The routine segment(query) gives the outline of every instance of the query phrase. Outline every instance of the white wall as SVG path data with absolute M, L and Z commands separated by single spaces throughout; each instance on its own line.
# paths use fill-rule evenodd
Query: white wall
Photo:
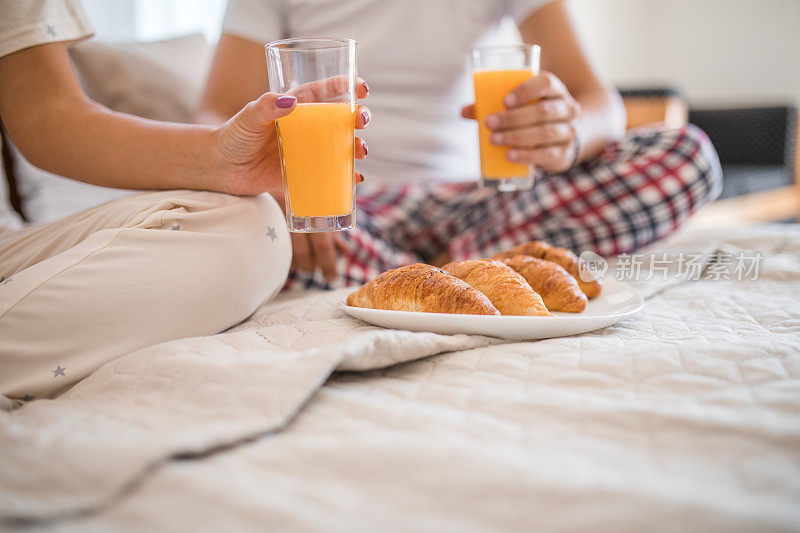
M 667 83 L 681 88 L 693 105 L 703 106 L 789 102 L 800 104 L 800 0 L 570 0 L 579 26 L 590 50 L 603 71 L 618 85 L 634 86 Z M 101 38 L 116 40 L 154 40 L 190 32 L 203 32 L 211 43 L 217 39 L 226 0 L 83 0 Z M 504 39 L 512 38 L 507 28 L 502 34 Z
M 210 42 L 214 43 L 218 40 L 226 4 L 226 0 L 136 0 L 137 28 L 137 40 L 154 40 L 168 38 L 173 36 L 196 32 L 203 33 Z
M 703 106 L 781 102 L 800 104 L 800 0 L 571 0 L 576 18 L 588 46 L 603 71 L 617 84 L 632 85 L 650 84 L 661 81 L 673 84 L 682 89 L 693 105 Z
M 88 16 L 92 23 L 97 37 L 104 40 L 126 41 L 135 39 L 135 5 L 133 0 L 83 0 L 83 4 Z
M 125 41 L 134 40 L 147 41 L 158 40 L 191 33 L 203 33 L 209 42 L 215 43 L 218 39 L 227 0 L 83 0 L 86 11 L 93 24 L 98 38 L 110 41 Z

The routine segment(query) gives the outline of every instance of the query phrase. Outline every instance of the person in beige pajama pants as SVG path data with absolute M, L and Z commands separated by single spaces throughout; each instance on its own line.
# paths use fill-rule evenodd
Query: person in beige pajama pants
M 55 397 L 107 362 L 147 346 L 174 339 L 216 334 L 242 321 L 283 287 L 293 255 L 283 212 L 270 193 L 280 188 L 281 174 L 275 120 L 291 113 L 306 88 L 334 99 L 342 84 L 323 79 L 286 94 L 266 93 L 230 112 L 228 120 L 210 126 L 151 121 L 112 111 L 91 101 L 77 82 L 66 46 L 93 34 L 79 0 L 0 0 L 0 119 L 21 153 L 35 166 L 65 177 L 96 185 L 145 191 L 52 222 L 19 229 L 19 221 L 11 219 L 0 190 L 0 410 L 10 405 L 6 398 L 28 400 Z M 358 105 L 354 127 L 361 129 L 369 122 L 369 110 Z M 355 137 L 355 157 L 364 158 L 368 150 L 360 138 Z M 355 83 L 358 98 L 367 97 L 367 84 L 360 79 Z
M 29 399 L 55 396 L 109 361 L 143 347 L 173 339 L 218 333 L 244 320 L 263 301 L 278 292 L 285 281 L 291 260 L 290 240 L 281 209 L 270 196 L 240 197 L 213 192 L 181 190 L 142 193 L 122 198 L 54 222 L 41 224 L 0 236 L 0 373 L 0 393 L 8 397 Z

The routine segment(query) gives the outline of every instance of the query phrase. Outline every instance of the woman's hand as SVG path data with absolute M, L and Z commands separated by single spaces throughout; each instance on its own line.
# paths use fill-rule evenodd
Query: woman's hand
M 511 162 L 538 166 L 548 172 L 558 173 L 566 171 L 577 162 L 579 147 L 576 137 L 576 117 L 581 113 L 581 106 L 571 95 L 563 83 L 552 73 L 544 71 L 523 83 L 507 94 L 504 99 L 506 110 L 487 116 L 484 123 L 491 132 L 489 139 L 493 145 L 509 147 L 505 157 Z M 462 108 L 462 116 L 475 119 L 474 105 Z
M 293 250 L 291 268 L 301 272 L 312 273 L 319 269 L 326 281 L 331 282 L 337 278 L 336 260 L 339 253 L 346 251 L 344 242 L 338 232 L 325 232 L 321 233 L 290 233 L 291 242 Z M 282 189 L 271 193 L 281 208 L 285 213 L 285 195 Z M 363 181 L 363 177 L 358 174 L 358 182 Z
M 256 100 L 249 103 L 238 113 L 215 130 L 213 145 L 215 168 L 202 188 L 238 195 L 254 195 L 279 188 L 281 183 L 281 169 L 275 120 L 290 114 L 299 99 L 304 100 L 309 91 L 317 90 L 323 85 L 320 81 L 317 87 L 305 87 L 297 92 L 297 96 L 266 93 Z M 362 130 L 369 123 L 370 113 L 366 107 L 357 105 L 355 127 Z M 357 137 L 355 141 L 355 158 L 365 158 L 368 149 L 362 139 Z M 359 79 L 356 85 L 356 98 L 365 98 L 368 94 L 368 88 L 365 82 Z M 355 178 L 357 182 L 364 181 L 358 172 Z M 327 88 L 339 83 L 336 79 Z
M 281 181 L 281 173 L 274 120 L 290 113 L 297 102 L 313 102 L 332 95 L 347 92 L 347 78 L 334 77 L 326 80 L 296 87 L 289 95 L 266 94 L 248 106 L 222 126 L 225 160 L 241 167 L 232 188 L 226 191 L 235 194 L 256 194 L 268 189 L 285 213 L 285 196 Z M 291 233 L 291 239 L 293 252 L 292 269 L 312 273 L 319 269 L 328 282 L 337 278 L 336 259 L 345 244 L 336 233 L 307 234 L 303 233 Z M 366 107 L 357 106 L 355 126 L 362 130 L 370 122 L 370 112 Z M 368 148 L 361 138 L 355 138 L 355 157 L 361 159 L 367 156 Z M 365 82 L 359 79 L 356 86 L 356 94 L 359 99 L 367 97 L 369 90 Z M 365 178 L 356 170 L 354 178 L 358 184 Z M 283 102 L 287 102 L 289 106 L 282 108 Z

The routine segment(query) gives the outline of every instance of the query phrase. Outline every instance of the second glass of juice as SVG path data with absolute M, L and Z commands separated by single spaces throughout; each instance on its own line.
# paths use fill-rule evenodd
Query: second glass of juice
M 350 229 L 356 226 L 354 206 L 354 134 L 356 105 L 356 41 L 348 39 L 298 38 L 270 42 L 265 47 L 267 58 L 269 85 L 271 91 L 296 96 L 298 100 L 296 107 L 290 114 L 277 120 L 278 137 L 286 199 L 286 213 L 289 230 L 293 232 L 323 232 Z
M 532 189 L 534 181 L 534 166 L 510 162 L 506 157 L 508 147 L 492 145 L 489 141 L 490 130 L 485 125 L 486 116 L 505 110 L 503 99 L 510 91 L 539 72 L 540 47 L 536 45 L 509 45 L 477 48 L 472 51 L 472 61 L 475 98 L 475 113 L 479 128 L 479 136 L 482 182 L 484 186 L 492 187 L 502 191 L 512 191 Z

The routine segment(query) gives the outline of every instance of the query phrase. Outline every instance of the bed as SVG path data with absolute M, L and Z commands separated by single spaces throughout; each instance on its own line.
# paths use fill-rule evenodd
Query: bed
M 263 305 L 250 320 L 221 335 L 176 341 L 141 350 L 109 364 L 56 400 L 29 402 L 0 416 L 0 524 L 8 529 L 44 528 L 56 531 L 158 530 L 399 531 L 792 531 L 800 522 L 800 225 L 769 225 L 722 231 L 688 231 L 652 248 L 673 265 L 664 276 L 642 274 L 634 285 L 646 298 L 644 310 L 614 326 L 584 335 L 532 342 L 508 342 L 488 337 L 404 332 L 374 327 L 346 316 L 337 305 L 347 291 L 284 296 Z M 725 279 L 707 264 L 701 279 L 682 279 L 674 269 L 681 254 L 702 253 L 709 259 L 743 252 L 762 254 L 756 279 Z
M 797 531 L 800 514 L 800 226 L 787 224 L 709 231 L 687 231 L 651 248 L 652 257 L 667 258 L 666 272 L 644 269 L 633 286 L 646 297 L 644 310 L 614 326 L 583 335 L 533 342 L 507 342 L 489 337 L 406 332 L 377 328 L 346 316 L 338 306 L 348 291 L 287 295 L 263 304 L 249 320 L 224 334 L 154 345 L 111 362 L 58 399 L 0 404 L 0 530 L 104 531 L 269 530 L 286 531 Z M 114 108 L 157 119 L 188 120 L 211 54 L 203 39 L 195 36 L 168 43 L 113 45 L 91 41 L 73 49 L 73 59 L 90 96 Z M 110 193 L 41 173 L 16 158 L 22 209 L 31 221 L 52 220 L 107 199 Z M 718 258 L 762 254 L 756 279 L 724 279 Z M 678 272 L 681 256 L 702 256 L 704 268 L 699 279 L 687 279 Z M 111 63 L 118 75 L 107 79 Z M 143 77 L 148 64 L 158 69 Z

